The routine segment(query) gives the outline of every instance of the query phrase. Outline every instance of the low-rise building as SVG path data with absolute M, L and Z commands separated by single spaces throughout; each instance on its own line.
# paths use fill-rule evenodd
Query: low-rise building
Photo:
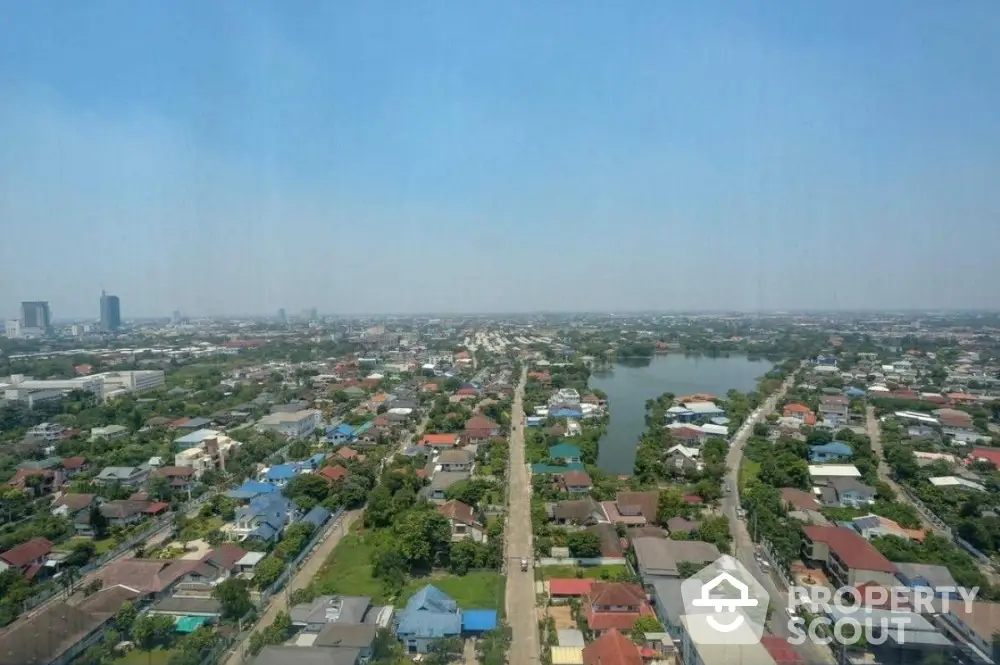
M 287 438 L 297 440 L 309 437 L 322 425 L 322 412 L 313 408 L 295 412 L 280 412 L 267 415 L 260 419 L 255 426 L 261 431 L 273 431 Z

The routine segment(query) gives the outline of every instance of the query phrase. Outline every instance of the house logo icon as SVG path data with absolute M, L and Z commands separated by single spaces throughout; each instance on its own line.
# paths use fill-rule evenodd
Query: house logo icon
M 765 589 L 739 561 L 729 556 L 723 556 L 683 582 L 681 587 L 685 609 L 684 624 L 693 641 L 704 644 L 752 644 L 760 641 L 766 622 L 767 611 L 770 600 Z

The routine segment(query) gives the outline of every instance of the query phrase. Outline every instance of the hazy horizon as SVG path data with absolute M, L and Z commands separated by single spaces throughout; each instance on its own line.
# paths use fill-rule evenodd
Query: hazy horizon
M 122 317 L 234 315 L 229 313 L 374 312 L 536 312 L 964 310 L 1000 308 L 1000 86 L 1000 13 L 994 0 L 944 4 L 886 0 L 880 3 L 668 2 L 627 6 L 596 2 L 457 4 L 254 2 L 94 2 L 60 6 L 12 0 L 0 18 L 0 261 L 0 318 L 18 317 L 21 301 L 48 300 L 54 319 L 97 318 L 101 288 L 120 297 Z

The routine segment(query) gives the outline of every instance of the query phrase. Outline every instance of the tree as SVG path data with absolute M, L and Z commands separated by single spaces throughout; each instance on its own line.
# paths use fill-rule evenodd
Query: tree
M 682 561 L 678 563 L 678 574 L 681 579 L 686 579 L 698 573 L 701 568 L 699 565 L 691 561 Z
M 447 518 L 432 507 L 418 507 L 402 516 L 393 529 L 398 549 L 407 560 L 412 568 L 419 570 L 427 570 L 431 568 L 439 554 L 447 550 L 451 539 L 451 526 Z
M 644 643 L 646 633 L 655 633 L 663 631 L 662 624 L 653 616 L 641 616 L 634 621 L 630 635 L 631 639 L 636 642 Z
M 296 441 L 291 444 L 288 449 L 288 458 L 294 460 L 299 460 L 307 458 L 310 455 L 311 449 L 308 443 L 303 440 Z
M 579 558 L 595 558 L 601 556 L 601 542 L 600 537 L 596 533 L 588 531 L 576 531 L 570 533 L 567 538 L 567 545 L 572 555 Z
M 368 502 L 365 510 L 364 519 L 365 525 L 372 528 L 383 528 L 390 525 L 395 517 L 393 497 L 391 490 L 386 485 L 381 485 L 372 491 L 368 498 Z
M 726 515 L 715 517 L 711 517 L 704 519 L 698 529 L 698 536 L 700 540 L 713 544 L 722 552 L 728 552 L 731 540 L 729 519 Z
M 103 539 L 107 537 L 108 533 L 108 521 L 107 519 L 100 510 L 97 505 L 91 507 L 89 515 L 89 523 L 94 532 L 96 539 Z
M 481 546 L 472 540 L 467 538 L 454 543 L 451 547 L 449 559 L 450 568 L 451 572 L 457 575 L 464 575 L 471 569 L 478 567 L 482 555 Z
M 239 578 L 230 578 L 216 585 L 212 593 L 213 597 L 219 601 L 223 619 L 238 620 L 247 614 L 253 607 L 247 581 Z
M 82 567 L 87 564 L 94 555 L 96 551 L 96 546 L 91 540 L 80 540 L 72 544 L 70 553 L 64 562 L 64 565 L 74 567 Z
M 280 557 L 273 555 L 269 555 L 260 562 L 254 572 L 253 583 L 259 589 L 265 589 L 278 580 L 285 568 L 285 563 Z
M 321 476 L 317 474 L 300 474 L 292 479 L 285 488 L 284 493 L 286 496 L 294 500 L 304 496 L 312 498 L 316 503 L 321 502 L 327 498 L 330 490 L 330 484 Z
M 660 491 L 657 515 L 657 520 L 662 524 L 666 524 L 666 522 L 675 517 L 685 516 L 687 508 L 682 495 L 680 491 L 675 488 L 670 488 Z
M 114 623 L 117 629 L 123 634 L 130 634 L 132 626 L 138 614 L 134 604 L 130 601 L 125 601 L 115 614 L 114 619 Z

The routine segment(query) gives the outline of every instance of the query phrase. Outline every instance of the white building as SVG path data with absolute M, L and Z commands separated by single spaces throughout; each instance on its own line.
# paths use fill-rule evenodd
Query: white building
M 549 403 L 551 405 L 560 404 L 579 405 L 581 401 L 581 396 L 577 390 L 570 388 L 564 388 L 559 390 L 550 398 Z
M 259 431 L 274 431 L 287 438 L 294 439 L 308 438 L 322 423 L 322 414 L 320 410 L 310 409 L 296 412 L 280 412 L 265 416 L 258 421 L 256 426 Z
M 50 423 L 43 423 L 31 428 L 27 432 L 27 437 L 41 439 L 48 441 L 54 441 L 60 439 L 66 432 L 66 428 L 58 424 Z
M 20 319 L 11 319 L 6 321 L 5 322 L 5 336 L 10 339 L 20 339 L 23 335 L 24 332 L 21 323 Z
M 140 370 L 136 371 L 110 372 L 67 379 L 54 379 L 38 380 L 22 375 L 14 375 L 0 380 L 0 387 L 6 400 L 27 402 L 30 407 L 33 403 L 47 399 L 56 399 L 64 396 L 70 392 L 78 390 L 92 393 L 104 400 L 126 394 L 137 394 L 165 385 L 165 373 L 161 370 Z
M 195 478 L 200 479 L 207 470 L 224 470 L 226 461 L 242 443 L 216 431 L 214 436 L 206 437 L 192 447 L 184 449 L 175 455 L 175 466 L 193 468 L 195 472 Z

